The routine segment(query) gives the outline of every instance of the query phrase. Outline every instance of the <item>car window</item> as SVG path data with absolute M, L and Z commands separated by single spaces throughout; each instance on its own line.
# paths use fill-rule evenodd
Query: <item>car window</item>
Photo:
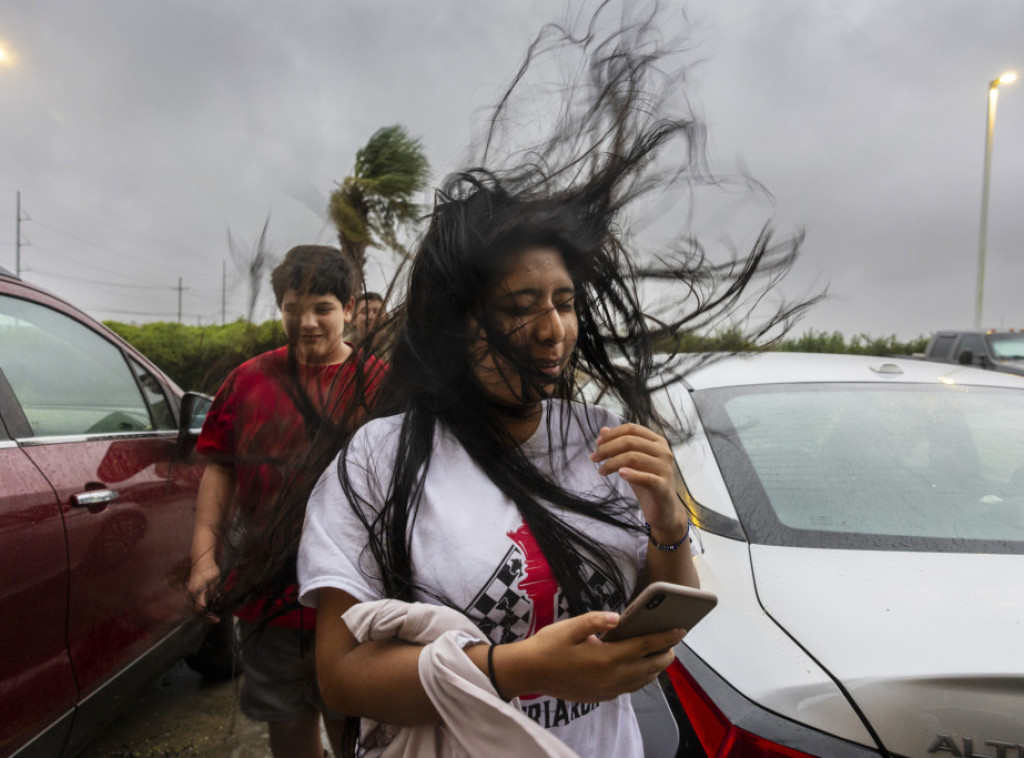
M 189 430 L 198 434 L 204 425 L 206 417 L 212 405 L 213 398 L 209 396 L 198 393 L 190 393 L 189 396 L 194 396 L 197 398 L 191 408 L 191 412 L 188 427 Z
M 822 535 L 845 535 L 844 545 L 870 547 L 946 542 L 945 549 L 969 548 L 964 541 L 1024 542 L 1024 391 L 948 386 L 805 385 L 786 388 L 747 388 L 720 396 L 717 416 L 706 398 L 701 401 L 701 414 L 715 419 L 717 432 L 709 436 L 742 519 L 754 525 L 753 532 L 771 543 L 816 545 L 833 543 Z
M 67 315 L 33 302 L 0 295 L 0 365 L 31 427 L 34 436 L 54 436 L 127 432 L 150 430 L 154 427 L 147 404 L 120 350 L 113 344 Z
M 935 340 L 932 352 L 933 356 L 940 360 L 950 359 L 956 337 L 951 335 L 939 335 Z
M 160 429 L 176 429 L 176 424 L 163 386 L 157 378 L 150 371 L 133 359 L 128 360 L 149 405 L 155 428 Z
M 1017 333 L 1013 334 L 991 334 L 986 337 L 993 353 L 997 358 L 1006 359 L 1024 359 L 1024 333 Z
M 984 343 L 980 335 L 969 334 L 964 336 L 960 343 L 958 350 L 961 353 L 969 349 L 977 359 L 986 354 Z

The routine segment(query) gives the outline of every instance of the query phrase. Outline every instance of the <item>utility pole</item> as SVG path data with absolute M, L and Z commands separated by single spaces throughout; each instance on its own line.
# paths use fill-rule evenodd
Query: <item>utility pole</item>
M 226 261 L 222 260 L 222 327 L 226 322 Z
M 21 249 L 22 245 L 21 222 L 31 220 L 30 216 L 22 214 L 20 202 L 20 189 L 16 193 L 16 252 L 15 273 L 20 279 L 21 271 Z M 32 245 L 28 241 L 26 245 Z
M 182 277 L 179 277 L 177 291 L 178 289 L 178 304 L 177 321 L 180 325 L 182 322 L 182 293 L 183 289 L 182 282 Z
M 21 236 L 20 229 L 21 221 L 20 198 L 20 189 L 16 193 L 16 276 L 20 277 L 20 258 Z

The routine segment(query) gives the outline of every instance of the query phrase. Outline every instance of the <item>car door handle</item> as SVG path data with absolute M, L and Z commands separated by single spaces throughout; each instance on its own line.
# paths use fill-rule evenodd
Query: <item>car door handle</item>
M 70 501 L 72 506 L 81 507 L 94 508 L 98 506 L 105 505 L 119 498 L 119 494 L 116 490 L 106 489 L 98 489 L 77 493 L 71 496 Z

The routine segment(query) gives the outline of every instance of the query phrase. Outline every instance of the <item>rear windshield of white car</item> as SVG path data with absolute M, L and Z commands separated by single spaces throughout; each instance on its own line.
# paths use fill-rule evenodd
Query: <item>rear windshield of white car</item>
M 1024 553 L 1024 390 L 936 385 L 809 384 L 734 388 L 696 392 L 694 398 L 741 521 L 751 541 L 766 544 L 897 550 Z

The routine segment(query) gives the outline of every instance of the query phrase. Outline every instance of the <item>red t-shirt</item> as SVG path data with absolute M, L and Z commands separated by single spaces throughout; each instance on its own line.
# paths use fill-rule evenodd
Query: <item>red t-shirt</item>
M 298 381 L 288 375 L 287 346 L 257 356 L 242 364 L 231 373 L 218 391 L 203 426 L 195 450 L 213 462 L 234 468 L 237 483 L 235 498 L 239 518 L 252 519 L 272 503 L 286 479 L 297 471 L 308 448 L 319 415 L 326 407 L 339 417 L 351 400 L 357 353 L 344 363 L 324 366 L 297 365 Z M 310 629 L 315 627 L 315 611 L 302 607 L 272 619 L 271 625 Z M 372 398 L 387 366 L 373 356 L 365 356 L 366 398 Z M 264 601 L 236 610 L 238 617 L 255 620 L 265 617 Z M 296 401 L 297 383 L 310 401 L 313 416 L 306 420 Z M 296 593 L 293 586 L 285 600 L 293 600 Z

